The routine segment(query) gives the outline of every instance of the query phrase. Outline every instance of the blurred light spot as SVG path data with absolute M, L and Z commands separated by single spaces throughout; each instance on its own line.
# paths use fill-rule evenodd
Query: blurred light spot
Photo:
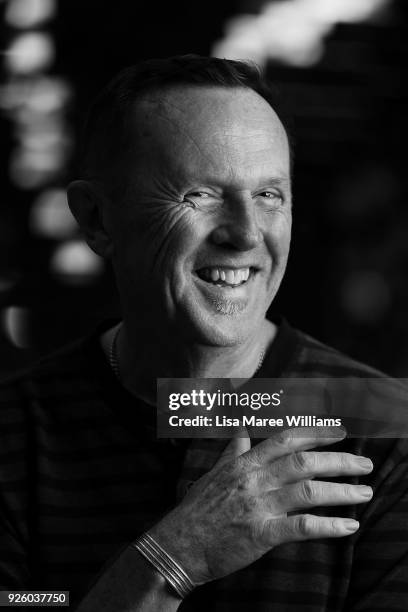
M 22 107 L 27 108 L 34 113 L 41 114 L 51 113 L 62 109 L 69 100 L 72 94 L 72 88 L 64 79 L 53 77 L 39 76 L 37 77 L 11 80 L 0 88 L 0 107 L 4 110 L 10 112 Z
M 323 52 L 322 38 L 329 30 L 327 23 L 311 20 L 309 15 L 290 3 L 286 2 L 267 7 L 261 16 L 248 15 L 233 19 L 228 26 L 226 38 L 216 44 L 213 48 L 212 54 L 219 57 L 225 57 L 231 59 L 247 58 L 262 64 L 269 58 L 275 58 L 292 65 L 308 66 L 319 60 Z
M 53 153 L 58 154 L 71 146 L 71 139 L 68 135 L 65 124 L 60 117 L 54 117 L 40 116 L 35 121 L 35 117 L 25 117 L 24 121 L 20 121 L 16 127 L 15 136 L 22 148 L 28 151 L 40 153 L 52 150 Z
M 46 115 L 32 111 L 25 106 L 16 111 L 15 139 L 19 144 L 10 155 L 9 170 L 11 179 L 20 189 L 30 189 L 39 188 L 58 177 L 68 160 L 72 147 L 72 138 L 68 133 L 68 129 L 62 116 L 58 112 Z
M 36 234 L 56 239 L 61 238 L 66 238 L 73 235 L 77 228 L 77 224 L 69 209 L 65 190 L 61 189 L 47 189 L 38 196 L 34 202 L 31 210 L 29 222 L 31 230 Z
M 275 59 L 295 66 L 309 66 L 319 61 L 324 51 L 324 39 L 337 22 L 353 22 L 367 19 L 388 4 L 391 0 L 282 0 L 278 2 L 265 2 L 259 14 L 235 16 L 228 21 L 225 27 L 225 37 L 213 45 L 212 56 L 234 59 L 250 59 L 262 65 L 269 59 Z
M 29 310 L 26 308 L 18 306 L 9 306 L 2 311 L 2 321 L 4 332 L 7 338 L 12 344 L 18 348 L 28 348 L 30 345 L 29 320 Z
M 302 0 L 297 4 L 304 4 L 309 12 L 317 19 L 333 23 L 344 22 L 350 23 L 362 21 L 370 17 L 380 9 L 390 2 L 388 0 Z
M 345 281 L 341 289 L 341 297 L 343 309 L 347 312 L 350 317 L 358 322 L 370 324 L 377 323 L 385 314 L 391 303 L 391 297 L 390 290 L 383 276 L 376 272 L 372 271 L 361 271 L 351 274 Z
M 33 85 L 27 105 L 34 111 L 40 113 L 49 113 L 61 109 L 65 106 L 72 94 L 72 90 L 69 86 L 67 82 L 62 79 L 54 78 L 45 78 L 36 80 Z
M 10 161 L 9 173 L 13 183 L 22 189 L 33 189 L 38 188 L 44 185 L 55 177 L 64 165 L 67 156 L 66 152 L 52 149 L 42 151 L 21 149 L 13 152 Z
M 75 284 L 83 284 L 89 281 L 91 277 L 99 276 L 104 271 L 104 265 L 103 260 L 92 251 L 84 241 L 80 240 L 73 240 L 64 243 L 57 247 L 51 259 L 50 265 L 52 272 L 68 283 Z
M 212 55 L 216 57 L 231 59 L 250 59 L 260 64 L 264 62 L 266 53 L 265 44 L 260 33 L 260 23 L 257 18 L 251 15 L 238 15 L 230 19 L 226 25 L 226 34 L 225 38 L 213 44 Z
M 15 28 L 30 28 L 39 24 L 53 17 L 56 11 L 56 5 L 55 0 L 9 0 L 5 13 L 5 19 L 6 23 Z
M 16 37 L 9 47 L 5 54 L 5 66 L 11 72 L 19 74 L 28 74 L 33 72 L 47 69 L 53 62 L 55 55 L 55 51 L 54 44 L 51 37 L 47 34 L 39 32 L 29 32 L 31 33 L 22 34 Z

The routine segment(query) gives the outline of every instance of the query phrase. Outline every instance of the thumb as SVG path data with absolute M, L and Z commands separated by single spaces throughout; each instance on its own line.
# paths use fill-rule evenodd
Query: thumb
M 236 458 L 251 449 L 251 441 L 246 428 L 242 427 L 236 432 L 220 456 L 218 460 L 215 465 L 219 466 L 227 462 Z

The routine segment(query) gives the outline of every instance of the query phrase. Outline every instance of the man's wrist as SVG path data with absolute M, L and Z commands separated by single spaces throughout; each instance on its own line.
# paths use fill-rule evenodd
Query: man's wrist
M 196 586 L 186 572 L 176 560 L 167 553 L 149 533 L 145 533 L 133 543 L 130 547 L 136 549 L 163 577 L 177 595 L 182 599 L 191 593 Z

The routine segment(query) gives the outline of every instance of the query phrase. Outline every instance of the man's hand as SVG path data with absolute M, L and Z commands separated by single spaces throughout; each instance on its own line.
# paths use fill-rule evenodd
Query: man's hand
M 291 429 L 275 435 L 252 448 L 248 437 L 233 438 L 215 466 L 191 487 L 183 501 L 150 530 L 151 534 L 166 551 L 181 563 L 195 584 L 201 584 L 230 574 L 254 562 L 269 550 L 282 543 L 311 539 L 344 536 L 354 533 L 358 528 L 358 522 L 350 519 L 316 516 L 310 513 L 312 508 L 318 506 L 348 505 L 367 502 L 373 497 L 371 487 L 318 481 L 314 478 L 367 475 L 373 468 L 370 460 L 347 453 L 333 452 L 315 452 L 309 449 L 334 443 L 344 438 L 345 433 L 337 428 L 321 428 Z

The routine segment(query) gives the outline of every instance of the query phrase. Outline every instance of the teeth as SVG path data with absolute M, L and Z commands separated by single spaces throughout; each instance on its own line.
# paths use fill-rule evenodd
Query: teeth
M 231 286 L 236 286 L 248 280 L 250 273 L 250 268 L 233 269 L 229 268 L 221 268 L 214 267 L 210 268 L 205 268 L 200 271 L 200 275 L 203 279 L 211 281 L 215 283 L 218 281 L 222 281 L 222 282 Z M 223 285 L 218 283 L 220 287 Z
M 224 280 L 229 284 L 235 284 L 235 275 L 234 270 L 227 270 L 225 273 L 225 278 Z

